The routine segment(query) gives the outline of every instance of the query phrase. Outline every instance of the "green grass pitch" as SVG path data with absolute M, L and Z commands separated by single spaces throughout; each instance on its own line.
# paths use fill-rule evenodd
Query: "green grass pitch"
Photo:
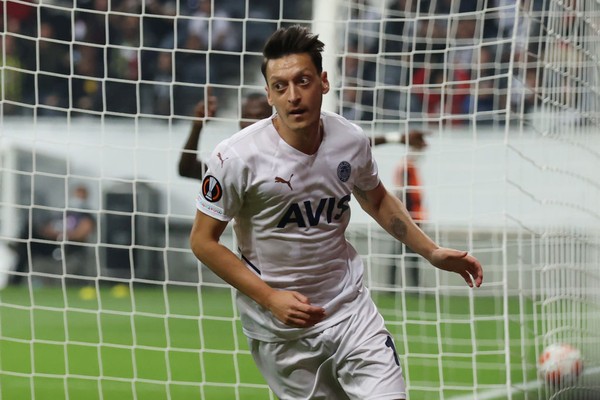
M 10 287 L 0 291 L 0 398 L 48 400 L 67 399 L 153 400 L 222 399 L 260 400 L 273 398 L 253 363 L 238 321 L 234 317 L 233 299 L 230 288 L 189 288 L 167 285 L 163 286 L 136 286 L 126 297 L 114 298 L 108 288 L 101 288 L 96 299 L 84 300 L 78 296 L 78 289 Z M 404 367 L 411 399 L 434 399 L 472 393 L 463 388 L 476 385 L 483 388 L 503 385 L 507 382 L 505 346 L 510 346 L 510 380 L 516 383 L 535 379 L 535 364 L 533 342 L 533 321 L 518 319 L 519 311 L 528 316 L 532 315 L 532 303 L 511 299 L 506 307 L 498 298 L 445 297 L 437 300 L 432 296 L 404 296 L 380 292 L 372 292 L 394 336 Z M 502 317 L 505 313 L 512 316 L 506 329 Z

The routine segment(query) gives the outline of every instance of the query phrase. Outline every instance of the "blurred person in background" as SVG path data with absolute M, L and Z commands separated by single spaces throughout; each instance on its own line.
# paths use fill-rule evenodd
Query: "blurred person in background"
M 4 79 L 0 79 L 0 92 L 4 94 L 5 101 L 2 106 L 2 112 L 6 115 L 13 115 L 18 113 L 18 108 L 10 102 L 23 102 L 23 73 L 19 71 L 23 67 L 20 56 L 18 53 L 14 36 L 10 35 L 4 35 L 4 40 L 0 40 L 0 55 L 1 65 L 9 68 L 3 68 Z
M 242 48 L 242 36 L 239 30 L 240 26 L 231 16 L 228 10 L 223 7 L 221 8 L 213 7 L 213 0 L 198 0 L 198 7 L 193 14 L 193 18 L 189 20 L 186 35 L 199 41 L 200 48 L 205 51 L 208 57 L 208 67 L 210 83 L 228 83 L 239 76 L 241 64 L 240 52 Z
M 141 52 L 139 50 L 141 43 L 141 19 L 136 8 L 132 4 L 129 8 L 123 7 L 123 14 L 111 15 L 110 21 L 110 41 L 107 53 L 107 78 L 105 82 L 105 87 L 107 99 L 106 104 L 107 111 L 119 113 L 134 114 L 139 112 L 137 93 Z
M 9 284 L 20 284 L 29 272 L 62 275 L 66 273 L 76 279 L 80 276 L 90 276 L 91 274 L 87 266 L 88 259 L 85 255 L 88 247 L 82 244 L 89 242 L 95 233 L 96 219 L 89 211 L 88 199 L 89 193 L 87 187 L 78 184 L 73 190 L 68 202 L 66 210 L 62 212 L 53 211 L 42 207 L 32 209 L 32 219 L 24 224 L 20 234 L 20 241 L 15 244 L 14 248 L 17 254 L 17 262 L 14 270 L 17 274 L 12 274 L 9 280 Z M 50 279 L 35 279 L 33 283 L 49 283 Z
M 398 143 L 408 146 L 407 156 L 401 158 L 394 170 L 393 179 L 393 193 L 402 201 L 411 217 L 420 228 L 427 215 L 423 195 L 423 185 L 419 165 L 427 145 L 424 132 L 419 130 L 412 130 L 403 135 L 391 133 L 385 136 L 374 137 L 373 144 Z M 399 241 L 393 241 L 392 254 L 403 255 L 402 259 L 405 266 L 408 280 L 402 283 L 411 292 L 419 292 L 420 281 L 419 258 L 417 253 Z M 394 287 L 397 283 L 397 262 L 395 257 L 390 267 L 389 283 Z
M 467 96 L 462 99 L 461 114 L 473 115 L 473 120 L 480 124 L 502 123 L 506 120 L 507 88 L 507 81 L 505 68 L 503 68 L 501 52 L 497 51 L 496 46 L 487 44 L 480 47 L 479 51 L 473 52 L 476 58 L 473 62 L 470 73 L 471 77 L 475 82 L 471 84 L 470 90 Z
M 70 47 L 58 33 L 58 30 L 54 27 L 59 24 L 50 19 L 41 23 L 39 31 L 39 40 L 37 48 L 38 53 L 35 64 L 39 72 L 36 75 L 37 80 L 38 96 L 37 103 L 40 107 L 38 111 L 40 115 L 54 116 L 61 115 L 60 109 L 64 109 L 68 108 L 68 103 L 69 83 L 67 78 L 70 73 Z M 63 18 L 57 21 L 64 22 Z
M 198 150 L 199 142 L 203 126 L 206 120 L 215 116 L 218 108 L 218 101 L 216 96 L 211 95 L 210 89 L 208 92 L 207 102 L 201 101 L 196 105 L 195 112 L 195 118 L 180 157 L 178 168 L 179 176 L 201 180 L 204 172 L 204 165 L 198 157 Z M 255 121 L 270 117 L 272 114 L 272 108 L 269 104 L 265 95 L 261 93 L 251 93 L 244 98 L 241 110 L 241 118 L 239 122 L 240 130 L 250 125 Z
M 155 115 L 160 115 L 167 116 L 172 114 L 171 108 L 172 92 L 172 85 L 174 74 L 172 63 L 172 54 L 166 51 L 158 53 L 156 65 L 152 75 L 151 80 L 156 83 L 151 86 L 151 90 L 147 96 L 150 101 L 150 112 Z
M 366 54 L 360 52 L 358 42 L 351 42 L 345 55 L 341 57 L 340 64 L 342 75 L 340 91 L 340 97 L 342 109 L 341 114 L 346 118 L 353 121 L 366 121 L 373 120 L 374 112 L 374 96 L 376 76 L 376 64 L 371 57 Z
M 99 51 L 95 48 L 91 46 L 80 45 L 74 47 L 74 53 L 77 57 L 77 61 L 75 65 L 75 75 L 71 79 L 73 103 L 73 107 L 84 112 L 89 111 L 101 112 L 103 107 L 102 100 L 103 96 L 102 92 L 103 84 L 102 75 L 103 77 L 103 65 L 100 61 L 99 56 Z

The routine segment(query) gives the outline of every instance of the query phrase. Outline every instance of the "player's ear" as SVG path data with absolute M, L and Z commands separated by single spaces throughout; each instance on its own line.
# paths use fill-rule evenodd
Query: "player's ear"
M 270 91 L 268 85 L 266 85 L 265 88 L 267 100 L 268 104 L 272 107 L 273 107 L 273 103 L 271 98 Z
M 325 94 L 329 92 L 330 88 L 330 84 L 327 77 L 327 73 L 328 72 L 324 71 L 321 73 L 322 87 L 322 93 Z

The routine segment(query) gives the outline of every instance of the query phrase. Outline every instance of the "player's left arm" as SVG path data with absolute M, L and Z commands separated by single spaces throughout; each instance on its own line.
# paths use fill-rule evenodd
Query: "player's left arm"
M 440 247 L 420 229 L 412 219 L 403 203 L 386 189 L 384 185 L 380 182 L 373 190 L 364 191 L 355 187 L 353 192 L 361 207 L 384 229 L 395 238 L 401 241 L 414 251 L 421 255 L 433 265 L 440 269 L 457 273 L 462 276 L 470 287 L 481 285 L 483 278 L 483 270 L 478 260 L 467 252 L 448 248 Z

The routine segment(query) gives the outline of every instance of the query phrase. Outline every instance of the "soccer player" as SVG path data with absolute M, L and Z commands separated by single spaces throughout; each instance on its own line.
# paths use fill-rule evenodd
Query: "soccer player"
M 191 247 L 197 258 L 237 290 L 237 304 L 253 358 L 271 388 L 279 399 L 404 399 L 406 394 L 402 371 L 392 338 L 363 281 L 363 263 L 356 251 L 346 240 L 344 234 L 350 219 L 350 202 L 353 197 L 389 233 L 409 246 L 438 268 L 460 274 L 470 287 L 482 285 L 483 274 L 480 263 L 467 252 L 439 247 L 417 227 L 399 199 L 385 189 L 379 178 L 368 139 L 362 130 L 339 115 L 321 110 L 322 98 L 330 89 L 327 73 L 322 70 L 322 42 L 305 28 L 296 25 L 275 31 L 264 46 L 262 68 L 269 102 L 276 110 L 275 114 L 244 129 L 218 145 L 210 156 L 197 200 L 197 211 L 190 238 Z M 239 256 L 218 241 L 229 221 L 233 221 Z
M 217 111 L 218 103 L 216 96 L 211 95 L 209 90 L 206 103 L 202 100 L 196 105 L 194 113 L 196 117 L 192 124 L 191 129 L 181 154 L 178 167 L 179 175 L 183 177 L 191 178 L 201 180 L 204 170 L 204 166 L 197 156 L 197 150 L 205 117 L 214 117 Z M 269 104 L 265 95 L 261 93 L 252 93 L 246 96 L 242 105 L 241 114 L 242 119 L 238 122 L 241 130 L 256 121 L 261 119 L 268 118 L 272 113 L 272 108 Z

